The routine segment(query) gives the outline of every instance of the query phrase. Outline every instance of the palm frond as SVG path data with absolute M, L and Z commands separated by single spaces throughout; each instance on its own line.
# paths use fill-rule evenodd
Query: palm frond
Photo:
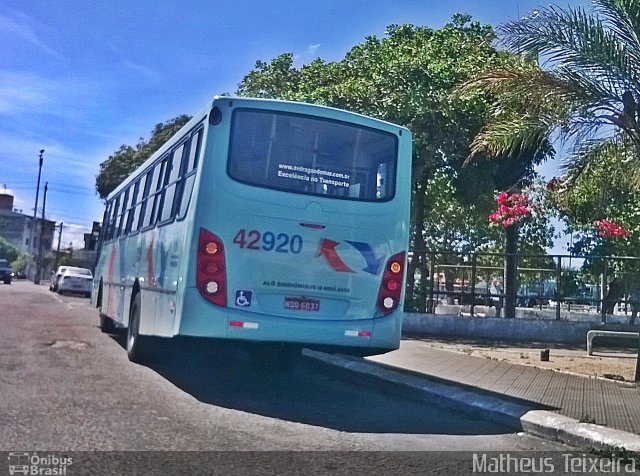
M 597 77 L 612 76 L 620 78 L 627 88 L 632 88 L 636 91 L 640 90 L 640 85 L 637 80 L 637 72 L 640 65 L 640 55 L 636 54 L 640 45 L 628 42 L 630 35 L 621 37 L 599 18 L 586 12 L 581 8 L 565 10 L 552 6 L 536 12 L 532 15 L 519 20 L 505 23 L 498 30 L 504 34 L 503 41 L 508 48 L 517 53 L 527 52 L 541 55 L 550 65 L 563 64 L 579 70 L 583 70 Z M 618 22 L 619 29 L 623 28 L 622 22 Z
M 640 180 L 640 159 L 634 148 L 625 143 L 624 137 L 619 134 L 613 137 L 597 138 L 580 141 L 569 156 L 565 160 L 561 167 L 565 177 L 565 186 L 571 186 L 592 170 L 601 169 L 603 163 L 607 163 L 609 167 L 615 167 L 622 168 L 631 181 L 637 184 Z
M 518 155 L 525 151 L 532 156 L 545 155 L 546 147 L 549 142 L 549 134 L 551 130 L 548 125 L 539 117 L 515 115 L 506 115 L 497 120 L 489 123 L 475 138 L 470 147 L 470 154 L 464 164 L 469 164 L 478 156 L 484 154 L 496 157 Z
M 504 104 L 509 103 L 519 104 L 523 110 L 539 109 L 550 104 L 556 104 L 555 109 L 567 109 L 561 106 L 567 103 L 571 104 L 583 101 L 587 98 L 583 89 L 573 84 L 564 77 L 555 75 L 538 68 L 523 68 L 516 66 L 498 69 L 486 72 L 469 81 L 462 84 L 458 90 L 463 93 L 478 89 L 495 97 L 497 102 Z
M 640 0 L 593 0 L 594 10 L 603 20 L 614 36 L 616 36 L 625 47 L 627 53 L 632 59 L 635 64 L 640 63 Z
M 581 140 L 590 140 L 598 136 L 603 127 L 614 126 L 624 131 L 636 144 L 640 144 L 637 128 L 634 124 L 628 124 L 621 120 L 622 104 L 617 92 L 620 86 L 615 77 L 597 77 L 562 66 L 552 71 L 546 71 L 536 67 L 517 65 L 489 71 L 461 85 L 457 92 L 463 94 L 478 89 L 495 98 L 491 109 L 496 122 L 502 121 L 499 117 L 509 111 L 520 114 L 525 123 L 531 123 L 533 117 L 539 116 L 538 121 L 550 128 L 555 128 L 568 139 Z M 480 150 L 488 138 L 480 136 L 473 150 L 472 157 Z M 498 144 L 508 139 L 500 133 L 495 138 Z M 488 150 L 504 150 L 505 146 L 491 146 Z M 515 118 L 509 118 L 515 124 L 519 123 Z

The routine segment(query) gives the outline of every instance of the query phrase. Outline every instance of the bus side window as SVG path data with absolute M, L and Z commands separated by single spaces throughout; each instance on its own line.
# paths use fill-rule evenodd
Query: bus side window
M 176 213 L 178 219 L 183 219 L 186 215 L 192 192 L 196 176 L 196 172 L 202 143 L 202 128 L 192 135 L 189 151 L 188 159 L 184 168 L 184 173 L 179 186 L 180 190 L 176 202 L 177 206 Z
M 163 173 L 165 166 L 165 160 L 156 163 L 153 169 L 153 173 L 151 179 L 148 196 L 146 201 L 146 205 L 143 224 L 143 229 L 151 228 L 155 223 L 155 219 L 158 202 L 159 192 L 162 186 Z
M 114 237 L 121 237 L 124 231 L 123 226 L 125 221 L 126 213 L 128 209 L 128 204 L 130 192 L 130 187 L 124 192 L 124 196 L 119 216 L 117 222 L 117 229 Z
M 134 185 L 132 194 L 131 198 L 127 212 L 126 225 L 125 224 L 124 234 L 127 235 L 131 232 L 133 223 L 134 212 L 136 208 L 138 197 L 140 182 L 140 180 L 137 180 Z
M 106 230 L 106 225 L 108 222 L 108 218 L 110 210 L 111 204 L 109 202 L 105 208 L 105 211 L 103 216 L 102 225 L 100 228 L 100 232 L 98 242 L 100 246 L 105 240 L 105 236 L 107 229 Z
M 167 172 L 166 187 L 164 193 L 164 198 L 162 207 L 160 211 L 160 217 L 159 221 L 162 223 L 170 221 L 173 219 L 172 210 L 174 210 L 174 199 L 176 195 L 177 186 L 180 175 L 183 157 L 185 149 L 185 142 L 173 151 L 171 159 L 167 164 L 170 168 Z
M 101 241 L 105 242 L 109 240 L 109 226 L 111 214 L 113 206 L 113 201 L 109 201 L 107 205 L 104 216 L 103 220 L 103 224 L 101 232 Z
M 133 233 L 135 233 L 140 230 L 142 222 L 144 215 L 144 209 L 148 192 L 148 187 L 147 185 L 149 182 L 148 178 L 151 172 L 146 173 L 148 174 L 143 175 L 140 181 L 139 191 L 134 213 L 133 220 L 131 228 Z
M 109 227 L 107 233 L 107 240 L 111 240 L 111 239 L 115 238 L 115 232 L 117 220 L 119 210 L 120 198 L 120 194 L 115 200 L 115 201 L 109 221 Z

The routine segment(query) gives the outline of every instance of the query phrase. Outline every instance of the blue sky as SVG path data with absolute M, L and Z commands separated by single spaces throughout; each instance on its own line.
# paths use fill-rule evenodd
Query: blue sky
M 240 81 L 258 59 L 267 61 L 284 52 L 294 53 L 298 67 L 318 57 L 336 61 L 368 35 L 383 36 L 386 25 L 406 23 L 440 28 L 456 13 L 468 13 L 481 22 L 494 25 L 523 16 L 547 2 L 524 0 L 464 0 L 443 2 L 434 0 L 348 0 L 290 1 L 224 0 L 207 1 L 115 0 L 103 2 L 80 0 L 3 0 L 0 9 L 0 193 L 5 188 L 15 196 L 15 207 L 29 214 L 33 213 L 40 149 L 45 149 L 41 188 L 48 180 L 46 218 L 65 224 L 62 243 L 81 247 L 82 233 L 87 232 L 92 221 L 102 219 L 102 205 L 95 192 L 95 177 L 102 162 L 122 144 L 135 144 L 139 137 L 148 138 L 154 125 L 184 113 L 194 114 L 215 94 L 235 92 Z M 554 163 L 544 169 L 552 175 Z

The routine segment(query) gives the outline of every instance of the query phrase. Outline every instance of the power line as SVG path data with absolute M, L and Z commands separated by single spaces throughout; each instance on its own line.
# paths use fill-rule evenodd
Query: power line
M 88 191 L 89 189 L 74 187 L 57 186 L 54 184 L 53 186 L 49 186 L 52 192 L 60 192 L 75 195 L 94 196 L 98 198 L 97 192 L 93 191 L 93 192 Z M 8 189 L 11 190 L 31 190 L 34 188 L 30 186 L 19 186 L 17 187 L 13 186 Z

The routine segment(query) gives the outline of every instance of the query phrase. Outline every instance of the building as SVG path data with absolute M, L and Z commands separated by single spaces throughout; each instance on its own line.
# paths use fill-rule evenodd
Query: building
M 94 270 L 97 258 L 97 250 L 96 250 L 98 239 L 100 234 L 101 226 L 100 222 L 96 222 L 94 220 L 91 233 L 84 234 L 84 249 L 73 251 L 73 261 L 76 266 L 82 267 Z
M 91 233 L 84 234 L 84 249 L 87 250 L 95 251 L 99 237 L 101 229 L 101 223 L 94 221 L 92 225 L 92 229 Z
M 32 242 L 30 242 L 31 232 L 33 217 L 14 210 L 14 197 L 6 193 L 0 193 L 0 237 L 2 237 L 18 249 L 21 254 L 29 254 L 32 256 L 37 256 L 39 250 L 40 238 L 42 235 L 43 254 L 51 251 L 56 226 L 54 221 L 39 218 L 36 218 L 36 225 Z

